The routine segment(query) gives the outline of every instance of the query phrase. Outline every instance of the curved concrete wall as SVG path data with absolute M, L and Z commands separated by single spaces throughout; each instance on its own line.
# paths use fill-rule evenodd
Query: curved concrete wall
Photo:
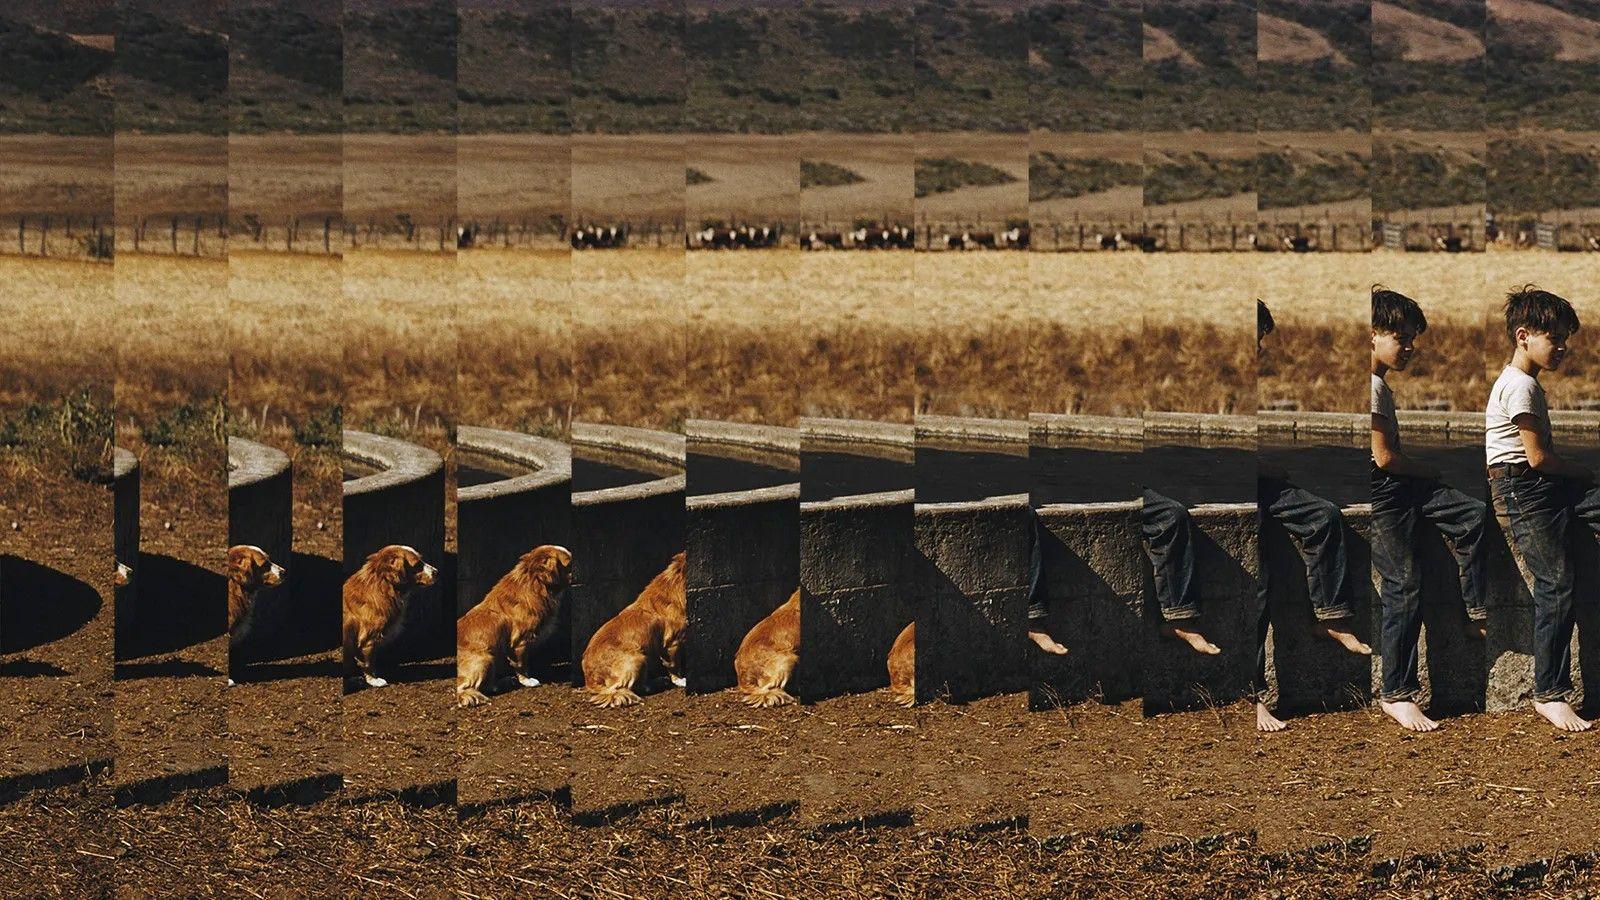
M 140 471 L 138 459 L 129 451 L 119 447 L 113 449 L 113 481 L 114 553 L 116 561 L 132 567 L 133 574 L 128 584 L 115 590 L 115 601 L 118 619 L 130 624 L 137 622 L 139 615 L 138 587 L 140 579 Z
M 500 459 L 529 470 L 528 474 L 457 489 L 457 616 L 477 604 L 523 554 L 541 544 L 571 545 L 571 449 L 561 442 L 502 430 L 463 426 L 457 428 L 457 450 Z M 560 633 L 551 640 L 562 640 Z
M 913 618 L 917 587 L 913 579 L 916 549 L 914 490 L 900 490 L 807 502 L 800 505 L 799 563 L 802 586 L 801 653 L 794 677 L 794 692 L 806 700 L 877 689 L 887 684 L 886 657 L 897 636 Z M 806 419 L 800 424 L 804 452 L 838 452 L 911 461 L 914 457 L 914 430 L 911 425 L 830 419 Z
M 692 420 L 686 424 L 687 443 L 695 455 L 739 459 L 794 472 L 794 483 L 759 489 L 687 497 L 686 545 L 689 630 L 685 645 L 685 673 L 690 691 L 709 692 L 736 685 L 733 663 L 738 646 L 752 627 L 788 599 L 799 584 L 799 433 L 796 429 L 716 421 Z
M 294 623 L 282 621 L 290 606 L 281 600 L 295 592 L 297 567 L 291 563 L 293 499 L 292 469 L 288 456 L 275 448 L 237 437 L 230 437 L 227 442 L 228 460 L 229 545 L 252 544 L 261 547 L 273 561 L 288 570 L 285 583 L 277 587 L 265 588 L 258 594 L 253 615 L 252 634 L 275 634 Z
M 573 492 L 571 496 L 574 566 L 571 593 L 571 659 L 579 660 L 594 631 L 636 597 L 685 545 L 685 443 L 682 435 L 629 427 L 574 423 L 572 430 L 573 454 L 652 472 L 673 472 L 651 481 L 602 490 Z M 573 685 L 582 685 L 581 667 L 572 666 Z
M 389 544 L 410 545 L 441 572 L 441 581 L 415 596 L 408 605 L 401 631 L 389 648 L 394 657 L 408 659 L 431 659 L 452 654 L 454 643 L 454 604 L 448 599 L 455 585 L 446 583 L 450 569 L 445 560 L 445 471 L 441 457 L 432 450 L 400 440 L 348 429 L 343 434 L 343 455 L 379 471 L 343 484 L 344 566 L 346 578 L 362 565 L 370 554 Z

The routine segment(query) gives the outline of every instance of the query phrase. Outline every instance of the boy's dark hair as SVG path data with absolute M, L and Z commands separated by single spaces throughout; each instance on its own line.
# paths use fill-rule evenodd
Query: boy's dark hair
M 1570 336 L 1578 330 L 1580 325 L 1576 312 L 1567 300 L 1550 292 L 1539 289 L 1534 284 L 1526 284 L 1508 293 L 1504 306 L 1504 313 L 1508 338 L 1515 345 L 1517 328 L 1525 328 L 1530 332 L 1547 334 L 1561 331 Z
M 1273 331 L 1275 327 L 1275 322 L 1271 313 L 1263 301 L 1258 298 L 1257 302 L 1258 306 L 1257 324 L 1258 326 L 1258 341 L 1267 334 Z
M 1408 333 L 1419 336 L 1427 329 L 1427 321 L 1419 305 L 1412 298 L 1376 283 L 1371 290 L 1371 326 L 1373 330 L 1395 334 Z

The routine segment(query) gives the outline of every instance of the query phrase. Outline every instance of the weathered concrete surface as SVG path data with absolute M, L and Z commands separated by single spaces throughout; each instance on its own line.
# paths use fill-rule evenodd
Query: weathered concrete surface
M 683 435 L 632 428 L 575 423 L 572 429 L 573 453 L 653 472 L 673 471 L 655 480 L 603 490 L 573 492 L 572 499 L 573 582 L 570 592 L 572 660 L 579 660 L 594 632 L 628 603 L 685 547 L 685 444 Z M 582 686 L 581 666 L 572 666 L 573 686 Z
M 1026 494 L 973 502 L 917 505 L 915 513 L 916 553 L 912 556 L 913 580 L 920 598 L 916 611 L 917 631 L 916 675 L 918 700 L 942 697 L 960 701 L 1002 692 L 1022 690 L 1027 684 L 1024 651 L 1029 566 L 1033 525 Z
M 799 483 L 765 489 L 688 498 L 687 520 L 688 635 L 686 640 L 685 673 L 690 691 L 699 692 L 717 691 L 737 684 L 733 664 L 737 648 L 751 628 L 789 598 L 799 583 Z
M 1190 508 L 1195 534 L 1195 581 L 1202 613 L 1197 628 L 1223 650 L 1219 655 L 1199 654 L 1180 641 L 1161 637 L 1162 620 L 1154 595 L 1153 579 L 1146 564 L 1145 601 L 1144 708 L 1147 714 L 1199 708 L 1232 702 L 1247 695 L 1256 665 L 1258 606 L 1256 581 L 1259 571 L 1256 504 L 1209 504 Z
M 365 432 L 346 430 L 343 434 L 343 454 L 377 470 L 374 474 L 343 483 L 344 567 L 346 578 L 362 565 L 372 553 L 391 543 L 412 546 L 427 562 L 444 572 L 446 474 L 439 454 L 421 446 Z M 397 659 L 434 659 L 454 652 L 454 585 L 437 584 L 412 596 L 398 635 L 387 650 Z
M 295 592 L 298 568 L 291 564 L 293 540 L 293 493 L 292 470 L 288 456 L 275 448 L 237 437 L 229 437 L 227 443 L 229 471 L 228 492 L 229 516 L 229 545 L 248 544 L 259 546 L 275 562 L 288 570 L 284 583 L 276 587 L 263 588 L 257 595 L 254 607 L 252 635 L 276 635 L 295 624 L 289 620 L 294 609 L 287 601 Z
M 114 448 L 113 475 L 114 552 L 116 561 L 132 567 L 133 573 L 128 584 L 115 589 L 116 618 L 128 624 L 137 624 L 140 612 L 138 605 L 140 526 L 140 471 L 138 459 L 130 452 L 120 447 Z
M 1117 703 L 1140 695 L 1143 688 L 1143 608 L 1147 563 L 1140 541 L 1140 500 L 1117 503 L 1055 505 L 1038 508 L 1044 586 L 1047 608 L 1046 631 L 1070 649 L 1066 656 L 1048 654 L 1027 645 L 1031 676 L 1030 707 L 1040 709 L 1091 699 Z
M 734 658 L 740 643 L 752 627 L 788 599 L 799 584 L 800 437 L 798 429 L 718 421 L 692 420 L 686 424 L 687 444 L 695 457 L 735 458 L 793 472 L 793 483 L 763 489 L 691 496 L 687 500 L 687 597 L 689 630 L 685 647 L 685 675 L 691 692 L 711 692 L 735 686 Z M 695 482 L 694 471 L 688 472 L 690 484 Z
M 463 426 L 457 428 L 457 449 L 503 460 L 530 471 L 508 479 L 460 488 L 457 492 L 458 549 L 457 572 L 457 615 L 477 604 L 524 553 L 541 544 L 567 545 L 571 538 L 571 449 L 561 442 L 497 429 Z
M 917 593 L 913 577 L 915 549 L 914 491 L 906 490 L 803 503 L 800 508 L 800 577 L 802 585 L 801 652 L 795 675 L 796 695 L 808 700 L 873 690 L 887 685 L 887 655 L 898 635 L 914 618 Z

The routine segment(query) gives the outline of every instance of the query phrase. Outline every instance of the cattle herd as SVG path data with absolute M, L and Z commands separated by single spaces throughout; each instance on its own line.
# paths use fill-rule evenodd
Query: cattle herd
M 802 251 L 915 249 L 918 236 L 916 229 L 900 225 L 867 225 L 848 230 L 801 229 L 794 241 Z M 710 250 L 762 249 L 781 247 L 786 230 L 782 225 L 714 225 L 686 233 L 687 248 Z M 1031 229 L 1023 224 L 1002 230 L 965 230 L 926 234 L 925 248 L 941 250 L 1028 250 L 1031 245 Z M 1488 244 L 1512 244 L 1520 248 L 1554 244 L 1560 249 L 1600 251 L 1600 226 L 1579 228 L 1575 240 L 1539 239 L 1531 227 L 1512 231 L 1487 222 L 1483 235 Z M 1136 233 L 1117 230 L 1078 236 L 1090 249 L 1155 252 L 1169 249 L 1164 235 L 1142 230 Z M 614 249 L 628 246 L 630 231 L 628 224 L 579 226 L 569 231 L 572 249 Z M 1250 234 L 1248 240 L 1251 250 L 1313 253 L 1324 249 L 1316 234 Z M 1427 236 L 1426 248 L 1444 252 L 1461 252 L 1473 249 L 1472 241 L 1458 232 L 1436 230 Z M 482 235 L 476 222 L 456 227 L 458 249 L 474 247 Z

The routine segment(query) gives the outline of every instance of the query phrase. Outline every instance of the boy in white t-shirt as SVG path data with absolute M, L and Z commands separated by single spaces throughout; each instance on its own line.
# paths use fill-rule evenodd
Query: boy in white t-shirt
M 1507 333 L 1514 347 L 1513 357 L 1492 386 L 1486 408 L 1486 450 L 1490 487 L 1495 510 L 1534 602 L 1534 709 L 1558 729 L 1581 732 L 1591 726 L 1573 710 L 1568 699 L 1572 691 L 1570 647 L 1574 626 L 1575 574 L 1571 551 L 1573 523 L 1600 530 L 1600 493 L 1591 470 L 1558 455 L 1554 450 L 1547 403 L 1537 375 L 1559 367 L 1567 351 L 1566 341 L 1579 327 L 1578 318 L 1568 300 L 1530 285 L 1510 293 L 1503 307 Z
M 1371 482 L 1372 524 L 1370 536 L 1372 567 L 1377 576 L 1380 611 L 1379 651 L 1382 659 L 1380 707 L 1406 730 L 1426 732 L 1438 727 L 1415 702 L 1420 690 L 1418 647 L 1422 622 L 1422 575 L 1414 536 L 1419 518 L 1432 522 L 1447 539 L 1459 569 L 1460 590 L 1469 620 L 1468 635 L 1481 639 L 1486 615 L 1483 545 L 1487 508 L 1482 501 L 1441 483 L 1438 469 L 1407 456 L 1401 446 L 1396 408 L 1386 376 L 1406 369 L 1415 353 L 1414 341 L 1428 326 L 1421 307 L 1410 297 L 1376 285 L 1371 294 L 1371 399 L 1372 459 Z

